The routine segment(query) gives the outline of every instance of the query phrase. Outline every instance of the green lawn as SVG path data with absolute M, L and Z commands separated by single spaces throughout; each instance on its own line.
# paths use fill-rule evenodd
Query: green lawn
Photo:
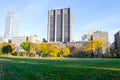
M 98 58 L 53 58 L 43 58 L 39 59 L 29 58 L 11 57 L 0 57 L 0 80 L 120 80 L 120 59 L 116 59 Z

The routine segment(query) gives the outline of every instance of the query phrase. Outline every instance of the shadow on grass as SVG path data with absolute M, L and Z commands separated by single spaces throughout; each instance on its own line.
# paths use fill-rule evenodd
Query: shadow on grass
M 3 80 L 119 80 L 120 78 L 120 68 L 119 70 L 120 64 L 119 66 L 120 61 L 116 60 L 109 60 L 107 59 L 103 61 L 104 60 L 99 59 L 93 60 L 95 59 L 40 59 L 18 58 L 4 57 L 0 57 L 1 59 L 0 64 L 2 61 L 3 65 L 2 68 L 5 75 L 3 78 Z

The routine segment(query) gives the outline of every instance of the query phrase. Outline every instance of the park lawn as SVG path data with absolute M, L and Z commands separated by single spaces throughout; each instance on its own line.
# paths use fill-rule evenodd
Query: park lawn
M 39 59 L 31 58 L 11 57 L 0 57 L 0 80 L 120 80 L 120 59 L 116 59 L 102 58 L 43 58 Z

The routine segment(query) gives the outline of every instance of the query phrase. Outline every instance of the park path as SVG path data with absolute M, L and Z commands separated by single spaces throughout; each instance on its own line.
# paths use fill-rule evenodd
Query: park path
M 3 61 L 3 59 L 0 58 L 0 80 L 1 80 L 4 74 L 3 73 L 2 67 L 3 63 L 2 59 Z

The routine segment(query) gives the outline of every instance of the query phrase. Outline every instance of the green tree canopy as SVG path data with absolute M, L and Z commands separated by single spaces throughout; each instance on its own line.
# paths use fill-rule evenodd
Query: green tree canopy
M 21 45 L 20 45 L 22 49 L 23 49 L 29 53 L 30 49 L 30 44 L 31 46 L 32 42 L 28 41 L 21 43 Z
M 12 47 L 9 45 L 5 46 L 3 46 L 2 51 L 2 53 L 7 54 L 12 52 Z

